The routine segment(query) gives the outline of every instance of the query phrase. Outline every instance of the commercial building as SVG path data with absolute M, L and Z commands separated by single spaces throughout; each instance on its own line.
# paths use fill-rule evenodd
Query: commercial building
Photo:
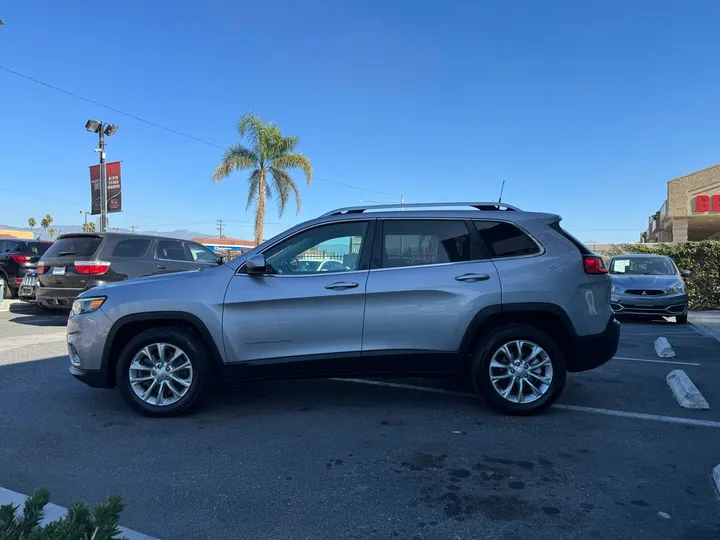
M 192 240 L 203 245 L 216 252 L 244 252 L 253 248 L 257 245 L 254 241 L 221 237 L 201 237 L 197 238 L 193 238 Z
M 33 231 L 27 231 L 12 229 L 0 229 L 0 238 L 11 238 L 30 239 L 34 239 Z
M 672 180 L 667 183 L 667 198 L 658 212 L 649 217 L 647 230 L 640 234 L 640 242 L 673 242 L 709 240 L 720 240 L 720 165 L 716 165 Z

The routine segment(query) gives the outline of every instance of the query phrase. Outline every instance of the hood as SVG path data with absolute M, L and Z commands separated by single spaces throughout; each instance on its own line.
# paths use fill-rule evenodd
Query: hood
M 633 275 L 611 274 L 612 283 L 623 288 L 636 288 L 640 289 L 651 288 L 655 288 L 659 289 L 671 286 L 683 280 L 677 275 Z

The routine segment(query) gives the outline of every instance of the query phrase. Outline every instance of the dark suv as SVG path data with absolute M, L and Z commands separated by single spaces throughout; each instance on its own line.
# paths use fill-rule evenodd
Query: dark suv
M 70 309 L 75 298 L 82 292 L 97 286 L 133 278 L 167 273 L 205 269 L 222 263 L 221 258 L 202 245 L 194 242 L 179 239 L 135 234 L 111 233 L 81 233 L 61 235 L 45 253 L 38 263 L 38 286 L 36 292 L 36 302 L 42 308 L 59 308 Z
M 4 286 L 4 298 L 12 298 L 17 296 L 18 289 L 24 277 L 27 273 L 36 269 L 39 259 L 51 245 L 51 243 L 33 240 L 17 239 L 0 239 L 0 281 Z

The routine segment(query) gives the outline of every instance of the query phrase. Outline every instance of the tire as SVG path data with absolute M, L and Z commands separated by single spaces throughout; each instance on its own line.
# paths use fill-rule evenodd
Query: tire
M 676 316 L 676 323 L 679 324 L 686 324 L 688 320 L 688 316 L 687 314 L 683 314 L 685 315 Z
M 530 415 L 539 413 L 550 407 L 560 395 L 564 387 L 566 378 L 566 365 L 564 356 L 554 340 L 546 333 L 532 326 L 521 324 L 509 324 L 493 330 L 479 342 L 473 360 L 471 374 L 476 392 L 482 397 L 495 409 L 508 415 Z M 510 378 L 517 376 L 509 374 L 511 369 L 516 373 L 525 371 L 524 364 L 516 367 L 508 365 L 506 353 L 499 351 L 503 346 L 509 344 L 511 355 L 518 356 L 515 344 L 518 340 L 526 343 L 522 348 L 522 357 L 527 358 L 532 350 L 531 345 L 538 345 L 546 353 L 538 355 L 533 363 L 547 362 L 544 366 L 529 370 L 528 376 L 518 381 Z M 491 362 L 497 352 L 496 362 L 509 367 L 503 368 L 492 367 L 493 373 L 498 376 L 503 375 L 507 377 L 498 380 L 498 385 L 507 387 L 504 382 L 506 378 L 513 382 L 510 398 L 504 398 L 491 382 Z M 526 383 L 531 380 L 533 385 L 542 395 L 538 398 Z M 522 402 L 518 396 L 516 401 L 511 401 L 514 391 L 523 395 Z M 544 384 L 534 375 L 539 375 L 545 380 L 549 380 L 551 384 Z M 549 370 L 548 365 L 552 368 L 551 376 Z
M 12 299 L 13 297 L 13 292 L 9 285 L 7 278 L 3 275 L 0 275 L 0 282 L 3 286 L 4 293 L 2 297 L 2 299 Z
M 205 347 L 201 340 L 189 331 L 170 327 L 162 327 L 142 332 L 130 341 L 121 352 L 116 369 L 116 378 L 121 394 L 130 407 L 141 414 L 151 417 L 167 417 L 184 415 L 197 408 L 207 393 L 207 388 L 211 374 L 208 355 Z M 154 379 L 154 374 L 166 375 L 162 369 L 150 370 L 151 365 L 160 363 L 158 356 L 160 350 L 157 344 L 164 344 L 165 356 L 173 354 L 172 349 L 179 350 L 185 355 L 178 361 L 188 360 L 192 368 L 175 372 L 176 379 L 169 378 L 158 381 Z M 161 404 L 152 403 L 153 390 L 150 391 L 149 402 L 143 399 L 135 392 L 148 389 L 155 380 L 154 393 L 160 388 L 166 404 Z M 153 379 L 148 382 L 136 383 L 134 388 L 130 381 L 130 368 L 134 358 L 139 369 L 133 371 L 135 377 L 149 377 Z M 191 372 L 189 385 L 186 392 L 173 403 L 166 403 L 177 397 L 171 392 L 172 388 L 182 393 L 184 386 L 175 382 L 178 378 L 187 381 L 187 374 Z M 166 365 L 167 378 L 174 373 Z M 151 353 L 151 359 L 142 351 L 146 348 Z M 168 365 L 173 368 L 179 367 L 177 361 Z M 163 385 L 172 385 L 168 389 Z

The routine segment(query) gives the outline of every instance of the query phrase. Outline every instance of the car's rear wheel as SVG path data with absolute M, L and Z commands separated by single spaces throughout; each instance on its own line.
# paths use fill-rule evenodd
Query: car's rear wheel
M 0 286 L 4 292 L 2 299 L 9 299 L 13 298 L 13 292 L 11 288 L 10 288 L 7 280 L 5 276 L 4 275 L 0 275 Z
M 131 340 L 122 351 L 117 366 L 116 376 L 119 388 L 124 398 L 131 407 L 142 414 L 155 417 L 180 415 L 188 413 L 199 405 L 210 375 L 206 350 L 202 342 L 192 333 L 174 328 L 159 328 L 145 331 Z
M 566 364 L 561 351 L 553 339 L 546 333 L 529 325 L 517 324 L 510 324 L 493 330 L 479 342 L 475 355 L 471 372 L 476 391 L 494 408 L 506 414 L 521 415 L 536 414 L 550 407 L 560 395 L 564 386 L 566 377 Z
M 676 323 L 681 324 L 686 324 L 688 320 L 688 316 L 689 315 L 686 314 L 682 315 L 676 316 Z

